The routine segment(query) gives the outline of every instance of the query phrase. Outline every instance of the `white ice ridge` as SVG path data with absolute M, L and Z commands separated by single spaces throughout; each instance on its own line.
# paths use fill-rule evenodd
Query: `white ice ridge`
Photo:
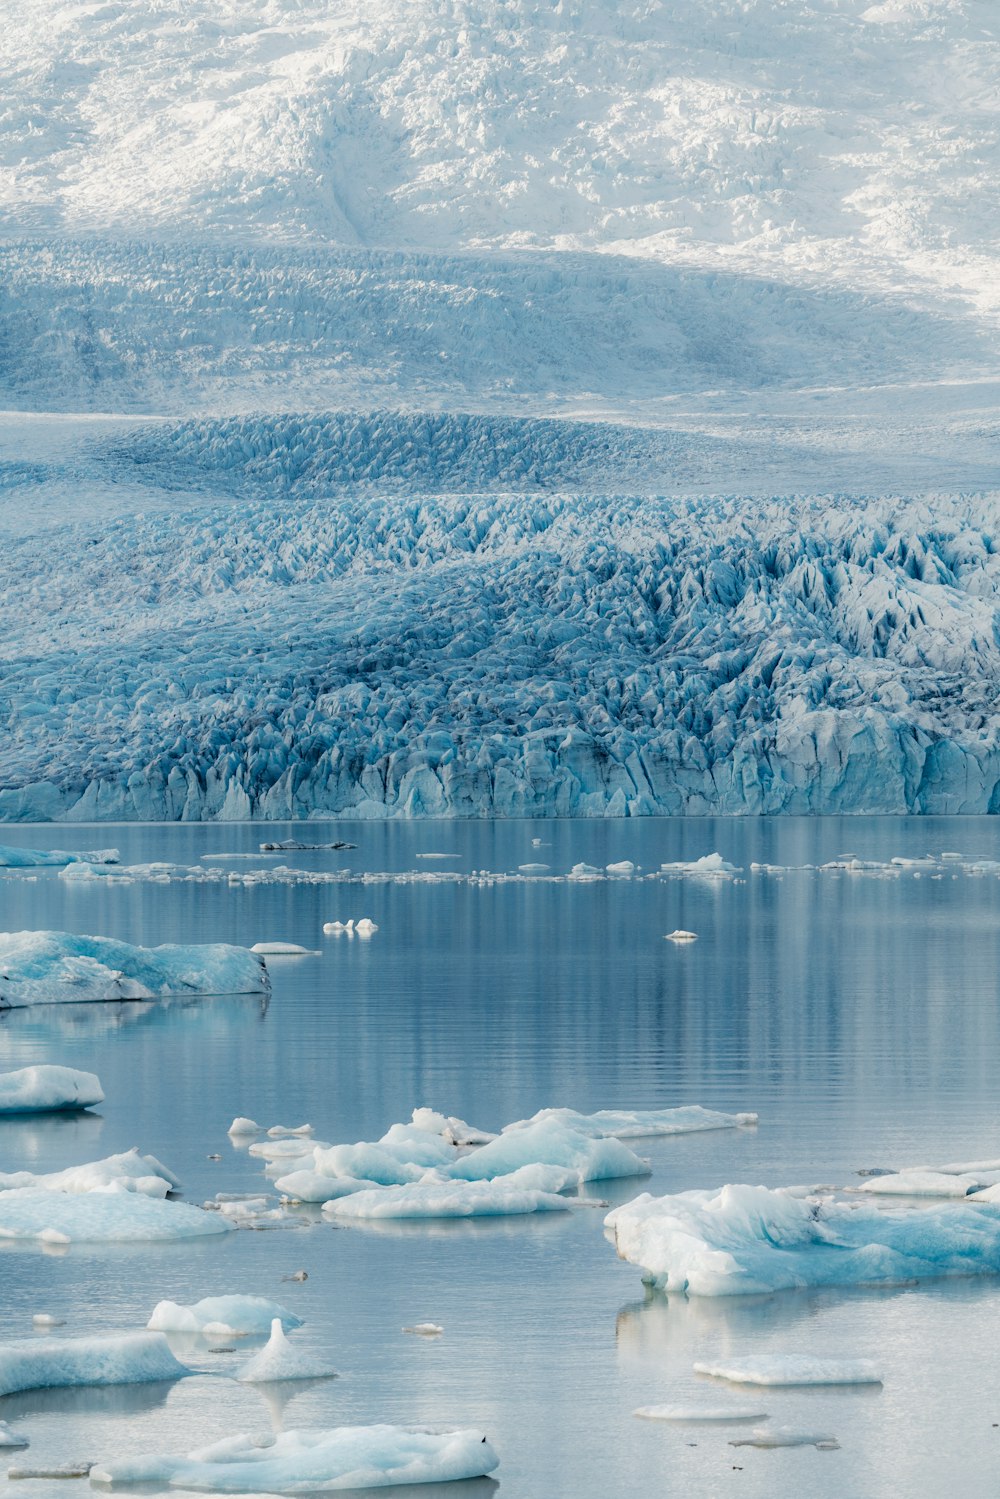
M 192 1305 L 186 1306 L 168 1300 L 157 1303 L 147 1325 L 149 1329 L 166 1332 L 196 1333 L 211 1337 L 236 1337 L 266 1334 L 276 1319 L 286 1331 L 302 1326 L 302 1319 L 278 1304 L 265 1298 L 239 1294 L 228 1294 L 203 1299 Z
M 40 1064 L 0 1075 L 0 1115 L 31 1112 L 68 1111 L 88 1108 L 103 1101 L 105 1096 L 99 1080 L 94 1074 L 58 1065 Z
M 873 1361 L 861 1359 L 847 1360 L 803 1354 L 756 1354 L 713 1362 L 699 1362 L 694 1365 L 695 1372 L 736 1383 L 766 1386 L 793 1386 L 867 1384 L 881 1384 L 882 1376 Z
M 59 849 L 43 850 L 0 845 L 0 868 L 26 868 L 62 866 L 77 862 L 102 865 L 115 865 L 121 861 L 118 849 L 108 849 L 74 852 Z
M 244 948 L 223 944 L 195 945 L 166 944 L 155 948 L 138 947 L 108 938 L 83 936 L 62 931 L 0 933 L 0 1009 L 38 1004 L 154 998 L 177 994 L 268 993 L 270 985 L 264 961 Z
M 799 1189 L 771 1189 L 760 1186 L 729 1185 L 719 1189 L 690 1191 L 658 1198 L 645 1194 L 607 1214 L 605 1221 L 620 1256 L 641 1267 L 645 1282 L 667 1290 L 705 1296 L 752 1294 L 804 1287 L 890 1284 L 949 1276 L 1000 1272 L 1000 1204 L 971 1201 L 916 1208 L 882 1208 L 854 1198 L 845 1202 L 832 1195 L 809 1194 Z
M 11 720 L 0 818 L 192 819 L 496 815 L 630 816 L 656 813 L 987 812 L 1000 781 L 1000 739 L 991 727 L 1000 648 L 992 633 L 1000 499 L 864 500 L 834 495 L 795 500 L 605 498 L 560 494 L 453 501 L 439 495 L 409 504 L 347 493 L 340 497 L 160 510 L 11 543 L 11 617 L 19 622 L 4 668 Z M 103 590 L 100 622 L 66 604 L 92 579 Z M 446 615 L 463 620 L 459 638 L 413 623 Z M 42 657 L 54 708 L 40 711 L 36 685 Z M 312 589 L 310 640 L 301 638 L 301 588 Z M 99 756 L 107 743 L 121 744 L 128 775 Z M 272 441 L 264 417 L 244 435 L 249 447 Z M 62 576 L 60 557 L 82 572 L 79 587 Z M 128 571 L 114 565 L 125 552 L 137 561 Z
M 299 1349 L 285 1337 L 280 1316 L 271 1321 L 269 1342 L 239 1369 L 236 1378 L 242 1383 L 265 1383 L 309 1379 L 324 1379 L 336 1377 L 336 1371 L 327 1360 L 311 1352 Z
M 177 1379 L 192 1372 L 175 1358 L 164 1334 L 148 1332 L 106 1335 L 74 1339 L 38 1339 L 0 1343 L 0 1397 L 20 1391 L 61 1386 L 103 1386 Z
M 180 1186 L 178 1178 L 153 1156 L 143 1154 L 134 1149 L 96 1161 L 50 1173 L 36 1174 L 26 1170 L 0 1173 L 0 1192 L 22 1189 L 64 1194 L 127 1192 L 161 1199 Z
M 275 1436 L 238 1435 L 180 1457 L 164 1455 L 126 1458 L 100 1463 L 90 1471 L 92 1483 L 113 1485 L 160 1483 L 198 1492 L 290 1494 L 385 1487 L 476 1478 L 493 1472 L 500 1460 L 480 1430 L 428 1431 L 385 1425 L 311 1431 L 290 1429 Z

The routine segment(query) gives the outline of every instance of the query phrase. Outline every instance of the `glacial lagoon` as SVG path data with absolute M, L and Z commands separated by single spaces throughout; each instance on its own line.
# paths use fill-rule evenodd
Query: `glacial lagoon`
M 4 827 L 3 842 L 29 848 L 118 846 L 124 867 L 115 877 L 65 878 L 54 867 L 6 871 L 0 880 L 4 930 L 60 929 L 140 944 L 287 941 L 310 950 L 304 957 L 268 957 L 272 994 L 31 1007 L 0 1014 L 0 1071 L 52 1062 L 97 1073 L 107 1099 L 90 1113 L 0 1119 L 0 1170 L 52 1171 L 137 1147 L 169 1165 L 194 1205 L 224 1193 L 274 1192 L 260 1161 L 226 1131 L 235 1115 L 292 1127 L 308 1120 L 323 1141 L 371 1140 L 424 1104 L 492 1130 L 544 1107 L 656 1109 L 689 1104 L 760 1115 L 757 1127 L 629 1142 L 653 1164 L 652 1177 L 587 1184 L 583 1196 L 609 1203 L 724 1184 L 860 1184 L 859 1170 L 1000 1157 L 1000 873 L 1000 826 L 990 818 L 701 819 L 645 820 Z M 695 1299 L 644 1291 L 638 1268 L 617 1259 L 597 1208 L 491 1221 L 346 1223 L 296 1208 L 293 1226 L 239 1231 L 175 1245 L 0 1246 L 0 1308 L 5 1339 L 32 1337 L 32 1313 L 52 1314 L 67 1337 L 143 1328 L 156 1304 L 239 1292 L 272 1298 L 304 1320 L 296 1344 L 336 1365 L 336 1380 L 260 1388 L 230 1379 L 260 1340 L 196 1358 L 203 1373 L 175 1384 L 39 1391 L 0 1399 L 0 1418 L 30 1435 L 32 1467 L 191 1450 L 233 1433 L 378 1422 L 482 1427 L 501 1458 L 495 1479 L 419 1488 L 426 1498 L 589 1499 L 796 1493 L 878 1499 L 992 1492 L 1000 1466 L 1000 1403 L 993 1366 L 1000 1337 L 1000 1276 L 893 1287 Z M 636 1408 L 746 1399 L 747 1391 L 695 1375 L 693 1367 L 786 1353 L 877 1363 L 883 1385 L 752 1390 L 774 1426 L 830 1432 L 840 1449 L 733 1447 L 752 1427 L 635 1420 Z M 352 841 L 357 849 L 256 856 L 261 840 Z M 91 1493 L 87 1480 L 25 1480 L 26 1499 Z M 659 871 L 716 852 L 740 873 L 728 877 Z M 379 928 L 369 937 L 323 933 L 323 924 L 369 917 Z M 630 861 L 635 873 L 566 879 L 581 864 L 599 871 Z M 253 872 L 286 868 L 323 876 L 320 882 Z M 441 1336 L 405 1336 L 401 1329 L 431 1321 Z M 156 860 L 173 873 L 120 875 Z M 664 941 L 675 929 L 698 934 L 692 943 Z M 226 870 L 206 882 L 184 871 Z

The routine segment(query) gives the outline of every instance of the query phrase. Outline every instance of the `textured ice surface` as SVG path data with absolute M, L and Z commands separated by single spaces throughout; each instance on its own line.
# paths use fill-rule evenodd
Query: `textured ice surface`
M 270 1337 L 268 1343 L 239 1369 L 236 1378 L 245 1383 L 264 1383 L 301 1379 L 334 1378 L 337 1372 L 328 1361 L 307 1350 L 301 1350 L 285 1337 L 281 1317 L 275 1317 L 270 1326 Z
M 147 1325 L 150 1329 L 167 1332 L 204 1333 L 210 1336 L 246 1336 L 268 1333 L 275 1318 L 287 1330 L 302 1326 L 302 1319 L 276 1303 L 261 1297 L 238 1294 L 232 1294 L 205 1298 L 188 1307 L 171 1301 L 162 1301 L 155 1307 Z
M 122 1459 L 98 1464 L 91 1472 L 93 1482 L 109 1484 L 168 1483 L 187 1490 L 228 1493 L 305 1493 L 460 1480 L 489 1474 L 500 1461 L 481 1431 L 468 1429 L 443 1432 L 430 1432 L 385 1425 L 313 1431 L 288 1430 L 275 1436 L 234 1436 L 180 1458 L 163 1455 Z
M 49 1064 L 40 1064 L 0 1075 L 0 1114 L 11 1113 L 77 1110 L 87 1108 L 103 1101 L 104 1095 L 99 1079 L 93 1074 L 62 1066 Z
M 401 1219 L 486 1217 L 519 1215 L 572 1209 L 574 1200 L 517 1180 L 519 1172 L 492 1180 L 458 1182 L 445 1179 L 426 1180 L 403 1186 L 365 1189 L 326 1202 L 322 1211 L 329 1216 L 359 1219 Z
M 769 1386 L 835 1385 L 848 1384 L 877 1384 L 883 1382 L 877 1366 L 869 1360 L 846 1360 L 803 1354 L 756 1354 L 714 1362 L 699 1362 L 694 1365 L 695 1372 L 739 1383 Z
M 0 1395 L 7 1395 L 18 1391 L 59 1386 L 114 1385 L 177 1379 L 191 1371 L 172 1354 L 164 1334 L 149 1331 L 72 1339 L 38 1339 L 0 1344 Z
M 656 1198 L 647 1193 L 610 1212 L 605 1220 L 620 1256 L 642 1267 L 644 1280 L 664 1289 L 708 1296 L 739 1295 L 811 1286 L 888 1284 L 952 1275 L 1000 1272 L 1000 1207 L 989 1203 L 947 1204 L 925 1208 L 879 1207 L 863 1202 L 805 1195 L 793 1190 L 730 1184 L 718 1190 L 694 1191 Z
M 245 949 L 224 944 L 192 946 L 167 944 L 154 948 L 138 947 L 108 938 L 83 936 L 62 932 L 43 931 L 0 934 L 0 1009 L 35 1004 L 161 997 L 181 993 L 227 994 L 269 992 L 269 980 L 262 960 Z
M 119 850 L 115 849 L 106 849 L 78 852 L 72 852 L 59 849 L 43 850 L 0 845 L 0 868 L 29 868 L 66 865 L 77 862 L 105 865 L 116 865 L 120 860 Z
M 79 1194 L 110 1191 L 134 1193 L 160 1199 L 179 1186 L 179 1180 L 159 1160 L 134 1149 L 96 1161 L 50 1173 L 36 1174 L 26 1170 L 0 1173 L 0 1190 L 25 1189 L 55 1193 Z
M 574 1110 L 551 1108 L 541 1110 L 528 1120 L 514 1122 L 504 1127 L 504 1134 L 547 1120 L 554 1120 L 580 1133 L 597 1138 L 614 1137 L 620 1139 L 676 1134 L 755 1125 L 759 1117 L 752 1113 L 728 1114 L 694 1105 L 653 1111 L 600 1111 L 586 1116 Z
M 535 1164 L 563 1168 L 572 1173 L 579 1184 L 589 1181 L 649 1174 L 649 1165 L 614 1137 L 581 1131 L 554 1118 L 543 1117 L 530 1121 L 459 1158 L 449 1170 L 453 1177 L 472 1181 L 498 1177 Z
M 29 1188 L 0 1190 L 0 1239 L 27 1240 L 54 1244 L 120 1242 L 145 1242 L 179 1240 L 226 1232 L 232 1225 L 222 1216 L 186 1204 L 144 1195 L 141 1191 L 124 1191 L 106 1187 L 82 1192 L 66 1192 Z

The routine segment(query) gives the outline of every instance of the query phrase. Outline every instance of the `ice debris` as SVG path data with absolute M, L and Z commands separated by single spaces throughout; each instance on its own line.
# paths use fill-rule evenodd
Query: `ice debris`
M 99 1080 L 94 1074 L 58 1065 L 40 1064 L 0 1075 L 0 1115 L 37 1112 L 82 1110 L 101 1103 L 105 1096 Z
M 237 1116 L 229 1127 L 228 1134 L 237 1138 L 259 1134 L 263 1132 L 262 1127 L 252 1120 L 243 1116 Z
M 176 1359 L 163 1333 L 147 1332 L 94 1336 L 77 1339 L 37 1339 L 0 1343 L 0 1397 L 20 1391 L 62 1386 L 104 1386 L 178 1379 L 192 1371 Z
M 34 1313 L 32 1319 L 34 1327 L 53 1327 L 65 1325 L 64 1319 L 60 1319 L 51 1314 L 43 1313 Z
M 545 1121 L 554 1120 L 580 1133 L 597 1138 L 614 1137 L 620 1139 L 673 1135 L 710 1130 L 754 1126 L 759 1122 L 757 1113 L 742 1113 L 732 1114 L 706 1109 L 697 1104 L 650 1111 L 604 1110 L 586 1115 L 570 1109 L 549 1108 L 541 1110 L 529 1119 L 512 1123 L 504 1127 L 505 1134 Z
M 181 1185 L 173 1173 L 154 1157 L 142 1154 L 134 1149 L 96 1161 L 54 1172 L 38 1174 L 27 1171 L 0 1173 L 0 1193 L 14 1189 L 27 1189 L 57 1193 L 130 1192 L 161 1199 Z
M 249 951 L 260 956 L 291 956 L 314 955 L 314 951 L 294 943 L 283 941 L 260 941 L 252 946 Z
M 111 939 L 54 931 L 0 933 L 0 1008 L 46 1003 L 155 998 L 180 993 L 220 994 L 269 993 L 270 983 L 262 959 L 243 948 L 222 944 L 200 945 L 164 945 L 154 948 L 138 947 Z
M 147 1325 L 148 1329 L 166 1332 L 195 1333 L 210 1337 L 236 1337 L 262 1335 L 268 1332 L 276 1319 L 284 1329 L 289 1330 L 302 1326 L 302 1319 L 276 1303 L 261 1297 L 237 1294 L 204 1298 L 188 1307 L 168 1300 L 157 1303 Z
M 271 1321 L 269 1342 L 240 1369 L 236 1377 L 242 1383 L 264 1383 L 302 1379 L 322 1379 L 336 1377 L 336 1372 L 326 1360 L 294 1346 L 285 1336 L 280 1316 Z
M 682 929 L 677 929 L 665 935 L 665 939 L 678 944 L 684 944 L 694 942 L 697 938 L 697 934 L 693 931 Z
M 430 1431 L 380 1425 L 311 1431 L 290 1430 L 271 1436 L 236 1435 L 180 1458 L 167 1455 L 123 1458 L 97 1465 L 91 1470 L 91 1482 L 109 1484 L 159 1483 L 204 1492 L 296 1494 L 318 1490 L 362 1489 L 475 1478 L 493 1472 L 500 1460 L 480 1430 Z
M 694 876 L 723 879 L 732 879 L 741 873 L 740 868 L 728 862 L 717 851 L 692 861 L 680 861 L 661 863 L 660 870 L 663 874 Z
M 403 1333 L 432 1338 L 442 1335 L 444 1330 L 441 1325 L 430 1322 L 423 1322 L 401 1328 Z
M 753 1354 L 740 1358 L 729 1358 L 719 1362 L 699 1362 L 694 1365 L 694 1372 L 736 1383 L 769 1386 L 790 1386 L 882 1384 L 882 1376 L 873 1361 L 862 1359 L 847 1360 L 804 1354 Z

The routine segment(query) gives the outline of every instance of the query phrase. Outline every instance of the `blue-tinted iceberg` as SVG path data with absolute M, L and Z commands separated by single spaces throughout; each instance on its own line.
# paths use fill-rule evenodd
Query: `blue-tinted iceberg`
M 0 1009 L 46 1003 L 158 998 L 178 994 L 268 993 L 269 981 L 263 960 L 245 949 L 225 944 L 193 945 L 164 945 L 149 949 L 106 938 L 51 931 L 0 933 Z
M 91 1472 L 91 1482 L 109 1484 L 161 1483 L 199 1492 L 288 1494 L 385 1487 L 466 1479 L 490 1474 L 500 1461 L 481 1431 L 472 1429 L 438 1432 L 379 1425 L 314 1431 L 290 1430 L 274 1436 L 234 1436 L 183 1457 L 158 1455 L 101 1462 Z
M 0 1344 L 0 1397 L 20 1391 L 61 1386 L 104 1386 L 177 1379 L 192 1372 L 175 1358 L 164 1335 L 149 1331 L 71 1339 L 35 1339 Z
M 232 1294 L 205 1298 L 188 1307 L 168 1300 L 162 1301 L 155 1307 L 147 1325 L 149 1329 L 165 1332 L 189 1333 L 223 1337 L 261 1335 L 268 1332 L 275 1320 L 287 1330 L 302 1326 L 302 1319 L 276 1303 L 262 1297 Z
M 966 1201 L 925 1207 L 882 1207 L 789 1189 L 731 1185 L 715 1190 L 698 1190 L 656 1198 L 647 1193 L 608 1214 L 605 1221 L 620 1256 L 641 1267 L 645 1282 L 667 1290 L 705 1296 L 750 1294 L 802 1287 L 890 1284 L 946 1276 L 1000 1272 L 1000 1203 Z
M 104 1095 L 99 1079 L 91 1073 L 57 1065 L 41 1064 L 0 1075 L 0 1115 L 31 1112 L 68 1111 L 85 1109 L 103 1101 Z
M 104 865 L 114 865 L 120 862 L 119 850 L 112 848 L 79 852 L 75 852 L 58 849 L 46 850 L 0 845 L 0 868 L 15 868 L 57 867 L 77 863 Z
M 36 1241 L 42 1244 L 66 1245 L 74 1243 L 142 1243 L 181 1240 L 224 1233 L 234 1228 L 223 1214 L 205 1211 L 187 1204 L 156 1199 L 135 1192 L 101 1189 L 78 1194 L 29 1189 L 0 1190 L 0 1239 Z

